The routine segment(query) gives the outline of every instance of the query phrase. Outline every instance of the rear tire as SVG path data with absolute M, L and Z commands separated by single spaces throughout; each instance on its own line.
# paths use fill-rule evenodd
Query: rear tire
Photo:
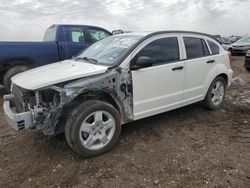
M 203 102 L 204 105 L 207 109 L 214 110 L 218 109 L 221 105 L 224 99 L 225 95 L 226 86 L 226 82 L 224 78 L 220 76 L 218 78 L 217 76 L 211 84 L 209 88 L 205 98 Z
M 5 88 L 5 89 L 9 94 L 10 92 L 11 82 L 11 78 L 17 74 L 25 71 L 29 69 L 26 66 L 22 65 L 18 65 L 16 66 L 15 66 L 9 69 L 5 74 L 3 80 L 3 84 Z
M 93 157 L 104 153 L 112 149 L 115 145 L 119 139 L 121 129 L 121 125 L 120 116 L 117 110 L 111 105 L 105 102 L 101 101 L 93 100 L 89 100 L 75 108 L 67 120 L 65 130 L 65 135 L 67 142 L 72 149 L 79 154 L 85 157 Z
M 248 71 L 250 71 L 250 68 L 244 68 Z

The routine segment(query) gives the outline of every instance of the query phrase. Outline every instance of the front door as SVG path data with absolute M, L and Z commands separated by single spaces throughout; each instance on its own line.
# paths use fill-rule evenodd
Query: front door
M 141 56 L 146 56 L 152 58 L 154 62 L 153 66 L 136 70 L 132 70 L 133 96 L 133 101 L 134 119 L 138 119 L 152 115 L 164 112 L 178 107 L 182 105 L 182 97 L 183 91 L 185 70 L 184 63 L 180 60 L 180 56 L 179 41 L 177 36 L 166 37 L 154 40 L 145 46 L 133 59 L 131 63 L 131 67 L 135 63 L 137 58 Z

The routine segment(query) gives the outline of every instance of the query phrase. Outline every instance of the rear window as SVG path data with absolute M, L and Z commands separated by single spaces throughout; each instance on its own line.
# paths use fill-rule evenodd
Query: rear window
M 208 40 L 207 41 L 211 50 L 212 54 L 219 54 L 219 46 L 213 42 Z
M 45 33 L 43 41 L 55 41 L 56 39 L 56 27 L 50 27 L 52 28 L 48 28 Z
M 205 51 L 203 50 L 203 46 L 204 44 L 202 43 L 202 39 L 198 38 L 188 37 L 184 37 L 184 41 L 185 45 L 187 58 L 190 59 L 202 57 L 206 55 Z
M 69 33 L 70 37 L 70 41 L 76 43 L 86 43 L 86 40 L 84 31 L 81 29 L 75 28 L 71 28 Z
M 104 38 L 109 36 L 110 35 L 106 32 L 102 30 L 94 29 L 89 29 L 90 36 L 92 41 L 95 42 L 100 40 Z

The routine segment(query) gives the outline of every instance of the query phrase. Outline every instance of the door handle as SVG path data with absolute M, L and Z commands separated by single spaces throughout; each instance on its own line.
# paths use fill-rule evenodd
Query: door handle
M 207 63 L 209 64 L 210 63 L 214 63 L 216 61 L 214 60 L 208 60 Z
M 181 70 L 185 67 L 181 66 L 177 66 L 177 67 L 172 68 L 173 71 L 180 70 Z

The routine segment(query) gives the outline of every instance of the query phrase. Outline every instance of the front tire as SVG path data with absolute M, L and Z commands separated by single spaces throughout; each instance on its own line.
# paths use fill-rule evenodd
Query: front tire
M 250 68 L 244 68 L 248 71 L 250 71 Z
M 204 106 L 209 109 L 211 110 L 215 110 L 219 108 L 221 105 L 224 99 L 225 95 L 226 86 L 226 82 L 224 78 L 219 76 L 220 77 L 215 78 L 213 82 L 211 84 L 209 88 L 205 98 L 203 102 Z
M 65 129 L 65 136 L 68 143 L 71 148 L 76 152 L 81 155 L 85 157 L 93 157 L 104 153 L 110 150 L 116 144 L 119 139 L 121 128 L 121 123 L 120 116 L 117 110 L 111 105 L 105 102 L 94 100 L 90 100 L 85 102 L 76 108 L 71 114 L 68 118 Z

